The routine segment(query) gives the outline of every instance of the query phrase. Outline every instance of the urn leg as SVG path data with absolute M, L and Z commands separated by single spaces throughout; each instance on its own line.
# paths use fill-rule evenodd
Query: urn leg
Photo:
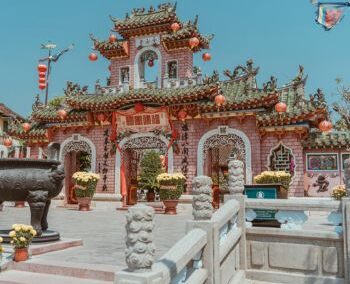
M 47 230 L 48 229 L 48 225 L 47 218 L 48 213 L 51 202 L 51 200 L 47 200 L 45 205 L 41 221 L 41 226 L 43 231 Z
M 46 204 L 48 196 L 48 192 L 47 191 L 43 191 L 39 190 L 41 191 L 32 191 L 28 194 L 27 201 L 29 205 L 31 212 L 31 224 L 37 232 L 38 237 L 39 236 L 43 233 L 42 232 L 41 222 Z

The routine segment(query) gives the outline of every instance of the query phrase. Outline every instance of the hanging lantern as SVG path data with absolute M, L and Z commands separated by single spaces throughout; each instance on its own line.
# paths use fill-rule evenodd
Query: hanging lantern
M 57 114 L 60 118 L 61 119 L 63 120 L 64 119 L 67 117 L 67 112 L 63 109 L 59 109 L 57 112 Z
M 97 116 L 98 121 L 101 123 L 105 121 L 106 119 L 106 117 L 104 113 L 99 113 Z
M 135 112 L 138 113 L 144 111 L 145 108 L 143 104 L 141 103 L 136 103 L 134 107 Z
M 210 61 L 211 59 L 211 54 L 209 53 L 204 53 L 202 56 L 203 61 Z
M 9 138 L 5 138 L 3 141 L 3 145 L 7 147 L 11 147 L 13 143 L 12 141 L 13 140 Z
M 176 32 L 180 29 L 180 25 L 176 22 L 172 24 L 171 27 L 171 28 L 173 32 Z
M 46 78 L 39 78 L 39 83 L 44 84 L 46 84 Z
M 40 90 L 44 90 L 46 87 L 46 83 L 39 83 L 39 86 L 38 86 Z
M 39 78 L 46 78 L 46 73 L 44 72 L 39 72 Z
M 189 44 L 191 48 L 192 49 L 198 46 L 199 44 L 199 39 L 197 37 L 193 37 L 189 39 Z
M 44 64 L 39 64 L 37 68 L 39 72 L 46 72 L 47 70 L 47 66 Z
M 319 125 L 319 129 L 323 132 L 329 132 L 332 128 L 333 127 L 331 122 L 327 120 L 324 120 L 320 122 Z
M 98 57 L 95 53 L 90 53 L 89 56 L 89 60 L 91 61 L 95 61 L 99 58 Z
M 111 34 L 109 37 L 109 42 L 112 43 L 116 42 L 117 38 L 115 34 Z
M 178 113 L 178 118 L 182 121 L 184 121 L 187 116 L 187 112 L 184 110 L 180 110 Z
M 284 113 L 287 111 L 287 107 L 286 103 L 282 102 L 280 102 L 275 105 L 275 109 L 279 114 Z
M 154 65 L 154 60 L 152 59 L 151 58 L 148 62 L 148 66 L 151 67 L 155 66 Z
M 26 122 L 22 124 L 22 128 L 24 132 L 28 132 L 30 130 L 31 126 L 28 122 Z
M 217 95 L 215 97 L 215 104 L 218 106 L 220 106 L 224 104 L 226 100 L 225 96 L 224 96 L 221 94 Z

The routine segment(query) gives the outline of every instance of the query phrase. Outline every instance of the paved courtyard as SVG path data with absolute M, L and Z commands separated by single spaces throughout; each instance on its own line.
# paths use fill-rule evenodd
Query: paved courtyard
M 95 206 L 91 212 L 80 212 L 75 209 L 57 207 L 57 202 L 55 200 L 49 213 L 49 224 L 51 229 L 58 230 L 61 234 L 62 238 L 79 239 L 83 240 L 84 244 L 83 246 L 45 254 L 38 256 L 41 259 L 82 263 L 115 265 L 120 266 L 125 266 L 124 257 L 125 216 L 126 211 L 114 210 L 121 203 L 113 202 L 96 202 Z M 185 234 L 185 225 L 187 220 L 192 218 L 192 209 L 191 204 L 179 204 L 178 215 L 174 216 L 169 216 L 161 214 L 156 214 L 155 221 L 155 243 L 157 247 L 156 254 L 156 259 L 161 256 Z M 29 207 L 21 209 L 10 206 L 5 206 L 2 212 L 0 212 L 0 227 L 9 227 L 14 223 L 29 223 Z M 309 216 L 309 221 L 304 225 L 305 229 L 331 230 L 331 226 L 327 225 L 326 217 L 325 213 L 312 212 Z

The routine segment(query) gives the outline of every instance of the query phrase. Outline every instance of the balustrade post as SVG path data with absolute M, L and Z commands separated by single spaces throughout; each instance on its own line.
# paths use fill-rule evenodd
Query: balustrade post
M 153 242 L 154 217 L 155 213 L 153 207 L 142 205 L 135 205 L 137 206 L 130 207 L 126 216 L 127 221 L 126 228 L 126 249 L 125 253 L 126 257 L 126 262 L 128 269 L 120 271 L 115 274 L 115 284 L 133 284 L 137 283 L 144 284 L 164 284 L 162 272 L 158 270 L 156 271 L 152 270 L 152 266 L 154 262 L 155 246 Z
M 225 202 L 231 199 L 237 200 L 240 204 L 240 208 L 238 213 L 237 224 L 242 230 L 242 234 L 240 242 L 240 270 L 247 270 L 246 240 L 246 216 L 245 209 L 246 211 L 245 201 L 246 197 L 243 195 L 244 187 L 244 163 L 241 161 L 236 159 L 235 156 L 231 156 L 228 163 L 229 173 L 228 182 L 229 190 L 230 194 L 224 196 L 224 202 Z
M 214 224 L 211 219 L 213 213 L 212 200 L 212 181 L 210 177 L 206 176 L 198 176 L 193 179 L 192 184 L 192 189 L 193 197 L 192 206 L 193 210 L 192 212 L 194 219 L 187 221 L 186 231 L 188 232 L 195 228 L 199 228 L 203 230 L 207 233 L 207 244 L 204 250 L 202 255 L 203 261 L 203 268 L 207 269 L 208 275 L 207 284 L 219 283 L 218 280 L 215 280 L 214 269 L 215 264 L 214 261 L 214 233 Z

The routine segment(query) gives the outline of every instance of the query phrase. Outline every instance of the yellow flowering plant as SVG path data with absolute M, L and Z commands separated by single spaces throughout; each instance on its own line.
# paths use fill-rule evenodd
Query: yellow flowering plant
M 1 244 L 3 241 L 3 239 L 4 238 L 0 237 L 0 259 L 2 254 L 3 254 L 4 250 L 3 246 Z
M 93 196 L 95 192 L 97 183 L 100 178 L 100 175 L 94 173 L 88 172 L 78 171 L 80 172 L 75 172 L 72 177 L 76 183 L 75 188 L 75 192 L 77 197 L 93 197 Z
M 332 197 L 337 200 L 341 200 L 344 196 L 347 196 L 347 194 L 346 190 L 345 185 L 339 185 L 335 186 L 332 190 Z
M 9 232 L 9 236 L 11 239 L 10 244 L 15 248 L 26 248 L 31 244 L 33 237 L 35 237 L 37 233 L 35 229 L 30 225 L 20 224 L 14 224 L 12 227 L 12 231 Z
M 162 173 L 157 176 L 157 182 L 159 183 L 160 187 L 159 195 L 161 200 L 174 200 L 179 199 L 183 192 L 183 189 L 186 178 L 182 173 L 176 173 L 170 174 L 166 173 Z
M 291 182 L 291 174 L 283 171 L 265 171 L 260 174 L 254 177 L 254 182 L 257 184 L 272 184 L 276 183 L 281 184 L 287 189 L 288 189 Z

